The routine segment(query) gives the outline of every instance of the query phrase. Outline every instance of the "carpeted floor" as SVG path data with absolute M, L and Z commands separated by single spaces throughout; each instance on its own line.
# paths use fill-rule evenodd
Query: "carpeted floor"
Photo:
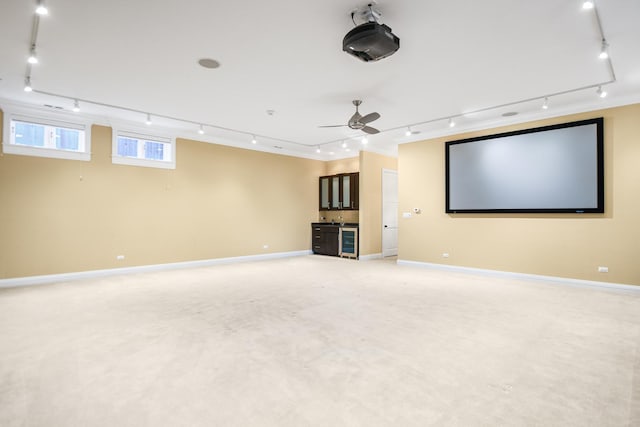
M 430 270 L 383 261 L 361 262 L 318 256 L 285 259 L 0 290 L 0 426 L 369 426 L 640 426 L 640 293 L 597 289 Z

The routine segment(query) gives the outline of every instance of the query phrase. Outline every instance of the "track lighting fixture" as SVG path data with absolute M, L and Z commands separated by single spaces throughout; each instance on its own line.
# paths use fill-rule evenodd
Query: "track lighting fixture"
M 608 45 L 605 39 L 603 39 L 602 42 L 602 44 L 599 56 L 600 59 L 606 59 L 609 57 L 608 50 Z
M 203 125 L 202 124 L 199 126 L 198 133 L 201 135 L 205 134 L 204 133 Z
M 598 94 L 600 98 L 605 98 L 607 96 L 607 92 L 604 90 L 603 90 L 601 86 L 598 86 L 597 93 Z
M 147 115 L 145 123 L 147 125 L 151 125 L 152 123 L 151 117 L 149 113 L 147 113 Z
M 343 141 L 341 145 L 342 148 L 347 148 L 347 142 L 345 141 Z
M 450 128 L 456 127 L 455 126 L 456 124 L 454 120 L 452 119 L 454 118 L 450 118 L 449 120 L 449 124 L 448 124 Z
M 545 110 L 549 108 L 548 102 L 548 98 L 546 97 L 545 96 L 544 101 L 542 106 L 543 107 L 541 108 Z
M 316 153 L 321 153 L 321 150 L 319 146 L 317 146 L 316 151 L 315 149 Z
M 593 9 L 595 5 L 594 2 L 595 1 L 584 1 L 582 5 L 582 8 L 586 10 Z
M 252 136 L 252 138 L 251 143 L 255 145 L 256 143 L 257 145 L 257 140 L 255 136 Z
M 78 100 L 74 100 L 74 105 L 72 109 L 72 111 L 77 113 L 78 112 L 80 111 L 79 103 Z
M 368 143 L 368 139 L 367 136 L 363 136 L 361 143 L 366 145 Z
M 407 127 L 407 129 L 405 133 L 405 136 L 411 136 L 412 133 L 410 127 Z
M 30 52 L 30 54 L 27 61 L 30 64 L 37 64 L 38 62 L 38 60 L 35 49 L 35 46 L 32 46 Z
M 46 15 L 48 14 L 48 10 L 44 3 L 44 0 L 38 0 L 37 7 L 35 11 L 38 15 Z
M 32 92 L 33 89 L 32 88 L 30 78 L 28 75 L 26 78 L 25 76 L 25 82 L 24 91 L 27 92 Z

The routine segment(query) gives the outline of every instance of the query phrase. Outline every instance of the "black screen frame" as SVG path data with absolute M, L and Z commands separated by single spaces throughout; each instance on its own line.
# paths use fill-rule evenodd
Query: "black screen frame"
M 463 213 L 582 213 L 604 213 L 604 119 L 601 117 L 591 119 L 533 128 L 515 131 L 482 136 L 445 142 L 445 212 L 450 214 Z M 450 209 L 450 147 L 454 145 L 502 138 L 511 136 L 549 131 L 592 124 L 596 125 L 597 198 L 597 207 L 585 208 L 554 208 L 502 209 Z

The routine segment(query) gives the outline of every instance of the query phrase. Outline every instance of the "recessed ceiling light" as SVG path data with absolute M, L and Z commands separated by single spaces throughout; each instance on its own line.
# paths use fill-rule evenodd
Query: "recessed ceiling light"
M 501 115 L 504 117 L 509 117 L 514 116 L 518 114 L 518 112 L 513 112 L 513 111 L 511 112 L 506 112 Z
M 220 67 L 220 63 L 217 61 L 213 59 L 209 58 L 203 58 L 198 61 L 198 64 L 205 68 L 210 69 L 215 69 L 219 67 Z

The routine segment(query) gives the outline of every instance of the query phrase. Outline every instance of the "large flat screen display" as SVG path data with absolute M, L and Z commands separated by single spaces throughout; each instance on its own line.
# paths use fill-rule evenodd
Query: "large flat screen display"
M 603 118 L 587 120 L 448 142 L 445 145 L 446 193 L 446 213 L 604 213 L 603 126 Z

